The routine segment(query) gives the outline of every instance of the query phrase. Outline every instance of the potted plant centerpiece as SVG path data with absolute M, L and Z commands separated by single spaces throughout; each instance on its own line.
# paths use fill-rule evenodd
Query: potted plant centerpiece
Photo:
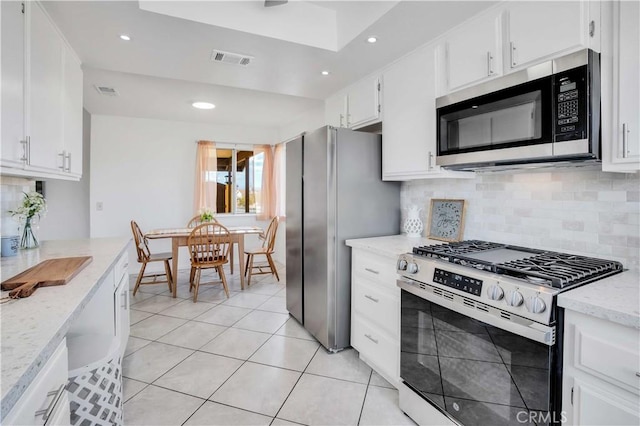
M 23 225 L 22 234 L 20 242 L 20 248 L 23 249 L 35 248 L 39 246 L 39 242 L 33 230 L 35 216 L 39 219 L 46 213 L 46 201 L 40 193 L 33 191 L 28 193 L 24 193 L 22 204 L 14 210 L 10 210 L 11 215 L 18 218 Z
M 201 214 L 201 222 L 212 222 L 214 219 L 214 214 L 212 210 L 208 209 L 204 209 Z

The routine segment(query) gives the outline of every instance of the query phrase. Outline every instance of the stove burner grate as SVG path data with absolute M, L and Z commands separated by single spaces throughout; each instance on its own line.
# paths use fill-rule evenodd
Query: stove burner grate
M 549 252 L 519 260 L 496 264 L 496 273 L 504 273 L 522 277 L 526 279 L 530 277 L 532 282 L 538 279 L 547 281 L 552 287 L 561 289 L 568 286 L 593 281 L 622 271 L 622 266 L 619 262 L 562 253 Z
M 623 268 L 619 262 L 608 260 L 534 249 L 478 240 L 467 240 L 458 242 L 428 246 L 414 247 L 413 253 L 420 256 L 437 259 L 448 262 L 526 280 L 531 283 L 561 289 L 590 282 L 621 272 Z M 508 255 L 513 256 L 513 252 L 524 252 L 521 259 L 509 260 Z M 494 257 L 478 254 L 481 252 L 493 253 Z M 512 253 L 501 253 L 499 249 L 506 249 Z
M 490 242 L 478 240 L 468 240 L 464 241 L 446 244 L 442 244 L 429 246 L 413 247 L 413 253 L 421 256 L 447 259 L 451 256 L 456 256 L 473 253 L 504 247 L 504 244 Z

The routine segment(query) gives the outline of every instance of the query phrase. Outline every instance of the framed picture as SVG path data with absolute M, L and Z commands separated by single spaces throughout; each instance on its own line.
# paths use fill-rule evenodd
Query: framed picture
M 431 199 L 431 203 L 429 212 L 428 229 L 427 238 L 449 242 L 461 241 L 463 236 L 465 213 L 465 200 L 459 199 Z

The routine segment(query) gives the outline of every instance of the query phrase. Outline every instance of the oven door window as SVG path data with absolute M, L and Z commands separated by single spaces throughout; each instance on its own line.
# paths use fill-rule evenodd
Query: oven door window
M 425 300 L 403 290 L 402 294 L 401 343 L 401 378 L 415 390 L 464 425 L 529 424 L 550 414 L 551 348 L 460 314 Z
M 444 155 L 531 145 L 552 142 L 551 80 L 545 78 L 511 88 L 438 109 L 439 127 L 439 148 L 438 155 Z

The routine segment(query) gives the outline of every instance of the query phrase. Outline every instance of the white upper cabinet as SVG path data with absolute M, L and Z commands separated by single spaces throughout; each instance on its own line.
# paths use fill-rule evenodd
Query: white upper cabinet
M 501 14 L 496 9 L 478 18 L 452 33 L 445 38 L 446 60 L 445 73 L 446 77 L 447 91 L 454 91 L 460 88 L 483 81 L 502 74 Z
M 548 2 L 544 1 L 533 1 L 529 2 L 508 2 L 508 29 L 505 37 L 507 52 L 505 59 L 505 70 L 526 67 L 550 56 L 588 46 L 590 24 L 588 20 L 589 6 L 587 1 Z
M 1 58 L 2 62 L 1 85 L 1 147 L 2 165 L 10 167 L 23 167 L 25 161 L 26 147 L 24 123 L 24 46 L 25 42 L 24 29 L 25 22 L 21 3 L 13 1 L 4 1 L 0 3 L 1 11 Z
M 64 81 L 63 76 L 64 45 L 58 34 L 56 29 L 45 13 L 41 3 L 27 3 L 28 53 L 28 94 L 27 133 L 29 137 L 29 156 L 28 165 L 34 168 L 56 171 L 61 170 L 62 160 L 58 155 L 62 149 L 63 125 L 61 103 L 63 96 Z
M 380 101 L 381 79 L 376 76 L 362 79 L 353 85 L 349 87 L 347 97 L 346 127 L 351 128 L 356 128 L 376 122 L 380 120 L 381 106 Z
M 346 127 L 346 113 L 347 99 L 346 95 L 342 94 L 336 94 L 327 99 L 325 103 L 325 120 L 326 124 L 335 127 Z
M 80 179 L 82 172 L 82 96 L 83 74 L 79 60 L 39 2 L 2 2 L 2 150 L 1 155 L 2 173 L 39 178 Z
M 603 77 L 603 151 L 607 146 L 610 151 L 604 153 L 603 170 L 608 171 L 635 171 L 640 170 L 640 4 L 636 1 L 623 1 L 611 3 L 612 39 L 603 45 Z M 606 127 L 609 122 L 612 128 Z M 610 95 L 605 90 L 610 90 Z M 606 109 L 609 104 L 611 109 Z
M 436 95 L 435 56 L 434 46 L 428 46 L 412 53 L 389 67 L 384 74 L 384 88 L 383 163 L 383 180 L 403 180 L 445 177 L 473 177 L 473 173 L 451 172 L 441 170 L 435 163 L 437 137 L 435 99 Z
M 80 177 L 82 173 L 82 135 L 83 113 L 82 109 L 83 97 L 83 74 L 80 62 L 72 51 L 68 47 L 65 49 L 64 62 L 64 81 L 63 104 L 62 110 L 63 114 L 63 148 L 62 155 L 64 172 Z

